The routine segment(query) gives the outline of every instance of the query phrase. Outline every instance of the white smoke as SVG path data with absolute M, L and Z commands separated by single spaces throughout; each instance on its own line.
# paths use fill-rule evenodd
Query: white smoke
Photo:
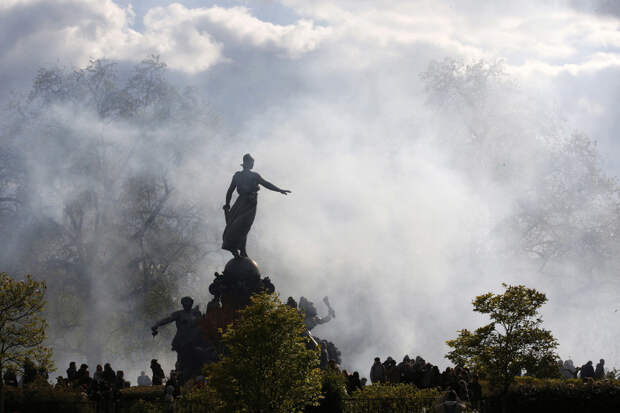
M 487 290 L 499 291 L 501 282 L 520 283 L 543 290 L 550 299 L 543 309 L 545 324 L 560 341 L 560 355 L 579 363 L 603 357 L 609 366 L 620 365 L 616 342 L 615 256 L 594 265 L 584 256 L 582 260 L 557 258 L 546 268 L 523 252 L 519 234 L 509 231 L 506 221 L 547 201 L 545 179 L 550 176 L 580 177 L 563 155 L 574 128 L 611 136 L 618 127 L 611 108 L 617 97 L 611 92 L 599 104 L 585 91 L 581 106 L 569 92 L 594 83 L 600 70 L 606 77 L 617 72 L 617 19 L 591 15 L 563 6 L 540 6 L 535 2 L 500 10 L 471 3 L 430 5 L 404 2 L 377 7 L 365 3 L 287 2 L 270 6 L 287 21 L 273 27 L 252 17 L 255 10 L 170 6 L 153 10 L 144 21 L 144 34 L 134 31 L 124 11 L 111 1 L 93 8 L 83 7 L 73 18 L 81 21 L 95 12 L 97 22 L 112 21 L 101 38 L 78 34 L 88 26 L 79 26 L 69 47 L 56 39 L 38 66 L 58 57 L 79 68 L 102 41 L 108 56 L 127 61 L 158 51 L 173 64 L 168 76 L 180 88 L 190 84 L 219 117 L 219 132 L 206 125 L 190 130 L 180 122 L 160 125 L 148 135 L 156 144 L 145 143 L 138 130 L 122 122 L 103 123 L 91 114 L 65 106 L 50 108 L 49 115 L 67 129 L 62 132 L 128 148 L 139 145 L 153 164 L 167 170 L 178 200 L 197 206 L 206 225 L 204 257 L 197 272 L 183 280 L 177 298 L 190 293 L 205 307 L 213 271 L 221 271 L 229 255 L 219 249 L 225 190 L 244 153 L 251 152 L 256 159 L 255 170 L 279 186 L 294 191 L 288 198 L 262 189 L 257 218 L 248 242 L 248 251 L 284 297 L 305 295 L 326 313 L 319 299 L 328 294 L 338 317 L 313 332 L 336 343 L 343 352 L 344 367 L 366 375 L 374 356 L 420 356 L 444 367 L 445 340 L 455 337 L 457 329 L 478 327 L 485 321 L 471 311 L 471 299 Z M 463 57 L 467 62 L 504 60 L 509 75 L 482 92 L 480 85 L 460 91 L 474 102 L 456 102 L 447 108 L 430 99 L 420 74 L 429 69 L 430 62 L 448 57 Z M 48 145 L 49 139 L 23 131 L 38 145 L 36 150 L 23 149 L 30 166 L 31 191 L 38 194 L 37 214 L 59 221 L 73 187 L 57 177 L 72 149 Z M 583 203 L 578 217 L 596 223 L 616 214 L 608 202 Z M 30 57 L 22 54 L 1 60 L 5 80 L 23 79 Z M 118 366 L 136 363 L 126 374 L 133 380 L 152 356 L 109 354 Z M 116 299 L 105 292 L 107 278 L 100 278 L 101 301 L 95 311 L 114 311 Z M 168 37 L 177 42 L 189 35 L 188 48 L 160 50 Z M 37 156 L 57 159 L 57 171 L 40 170 Z M 42 32 L 36 24 L 28 34 L 29 44 L 40 45 Z M 614 162 L 610 150 L 593 163 L 603 168 Z M 570 28 L 579 27 L 583 44 L 574 44 Z M 168 353 L 168 338 L 158 337 L 162 356 Z M 0 9 L 9 22 L 12 8 Z M 167 16 L 181 24 L 166 27 Z M 35 134 L 45 127 L 27 124 Z M 585 232 L 577 226 L 575 238 Z M 487 137 L 477 143 L 475 134 Z M 184 156 L 170 156 L 178 149 Z

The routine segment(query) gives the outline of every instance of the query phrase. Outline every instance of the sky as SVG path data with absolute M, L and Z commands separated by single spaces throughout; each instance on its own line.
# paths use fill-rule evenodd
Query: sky
M 172 69 L 209 93 L 213 102 L 233 126 L 243 124 L 256 113 L 256 107 L 269 108 L 294 95 L 319 92 L 315 83 L 341 82 L 337 75 L 347 70 L 372 76 L 384 62 L 413 69 L 433 58 L 456 57 L 502 59 L 511 73 L 536 88 L 561 108 L 564 115 L 580 129 L 595 137 L 607 155 L 617 148 L 614 135 L 619 117 L 615 101 L 619 88 L 617 72 L 619 61 L 618 5 L 612 1 L 498 1 L 484 4 L 474 1 L 312 1 L 202 1 L 170 2 L 166 1 L 6 0 L 0 6 L 2 38 L 0 61 L 0 97 L 29 83 L 38 67 L 45 65 L 83 66 L 91 58 L 104 57 L 123 60 L 138 60 L 150 54 L 158 54 Z M 618 167 L 610 156 L 605 156 L 606 165 L 616 171 Z
M 420 76 L 433 60 L 451 59 L 501 61 L 518 92 L 540 103 L 560 119 L 564 129 L 584 132 L 599 144 L 602 168 L 610 175 L 620 176 L 620 104 L 620 7 L 615 1 L 439 1 L 289 0 L 221 1 L 3 0 L 0 4 L 0 102 L 28 90 L 38 67 L 54 65 L 70 68 L 84 67 L 94 57 L 133 63 L 155 54 L 168 65 L 170 79 L 180 85 L 189 85 L 205 96 L 230 140 L 213 146 L 208 141 L 183 167 L 189 179 L 178 181 L 180 192 L 197 193 L 208 216 L 217 217 L 228 181 L 246 151 L 255 154 L 257 172 L 293 193 L 285 199 L 274 193 L 261 193 L 258 217 L 249 240 L 249 251 L 283 295 L 305 295 L 319 304 L 323 295 L 329 295 L 338 317 L 315 331 L 342 347 L 345 367 L 366 373 L 374 356 L 419 355 L 444 366 L 445 340 L 454 337 L 458 328 L 473 328 L 480 320 L 471 311 L 471 298 L 492 288 L 497 292 L 501 282 L 524 282 L 545 290 L 551 298 L 544 319 L 560 340 L 560 356 L 574 358 L 577 363 L 604 355 L 620 367 L 620 354 L 605 349 L 617 340 L 617 318 L 603 306 L 588 312 L 567 309 L 582 284 L 569 282 L 565 289 L 527 267 L 490 259 L 467 261 L 465 251 L 511 208 L 503 198 L 492 196 L 461 173 L 447 166 L 446 157 L 457 149 L 442 147 L 437 138 L 441 123 L 427 106 Z M 205 263 L 203 285 L 208 285 L 208 275 L 223 267 L 226 255 L 214 249 Z M 588 296 L 607 305 L 616 299 L 609 290 L 589 286 Z M 593 331 L 576 332 L 575 321 L 590 324 Z M 529 147 L 514 152 L 528 156 Z M 459 274 L 464 261 L 470 267 Z

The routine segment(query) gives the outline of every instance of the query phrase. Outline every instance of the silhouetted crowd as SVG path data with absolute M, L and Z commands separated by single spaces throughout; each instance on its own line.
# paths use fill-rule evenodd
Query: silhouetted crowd
M 596 380 L 604 379 L 606 377 L 605 366 L 604 368 L 605 360 L 601 358 L 599 362 L 594 369 L 593 362 L 589 361 L 580 367 L 575 367 L 572 360 L 569 359 L 565 361 L 559 360 L 559 366 L 562 378 L 566 379 L 577 378 Z
M 437 366 L 432 364 L 418 356 L 413 360 L 407 354 L 399 364 L 390 356 L 383 363 L 377 356 L 370 370 L 370 383 L 383 383 L 396 384 L 401 383 L 412 384 L 421 389 L 428 388 L 438 388 L 454 392 L 460 401 L 470 402 L 474 407 L 478 406 L 482 398 L 482 389 L 477 375 L 471 374 L 467 368 L 457 366 L 453 368 L 447 367 L 442 373 Z
M 92 378 L 87 364 L 81 364 L 79 368 L 76 368 L 76 364 L 73 360 L 66 371 L 66 378 L 59 376 L 56 383 L 56 388 L 69 388 L 82 391 L 90 400 L 95 400 L 114 399 L 118 398 L 119 391 L 130 386 L 130 382 L 125 379 L 123 370 L 114 370 L 109 363 L 105 363 L 103 367 L 100 364 L 96 366 Z
M 412 384 L 421 389 L 428 388 L 439 388 L 449 393 L 454 392 L 458 401 L 468 402 L 474 407 L 478 407 L 482 399 L 482 389 L 477 375 L 473 374 L 466 368 L 457 366 L 453 368 L 448 367 L 442 372 L 435 366 L 418 356 L 413 360 L 406 354 L 402 361 L 398 363 L 391 357 L 382 362 L 379 357 L 375 358 L 369 373 L 371 384 L 379 383 L 396 384 L 401 383 Z M 580 367 L 575 367 L 572 360 L 559 361 L 558 366 L 560 370 L 559 376 L 565 379 L 576 378 L 587 380 L 597 380 L 606 378 L 604 365 L 605 361 L 601 359 L 594 369 L 592 360 Z M 344 370 L 347 386 L 347 390 L 351 395 L 355 390 L 364 388 L 366 378 L 360 379 L 358 371 L 350 375 Z M 331 368 L 336 368 L 332 364 Z
M 120 390 L 126 388 L 130 387 L 130 382 L 125 379 L 123 370 L 114 370 L 108 362 L 103 367 L 98 364 L 91 378 L 88 364 L 81 364 L 79 368 L 76 368 L 76 364 L 73 360 L 66 371 L 66 377 L 59 376 L 57 379 L 56 387 L 61 388 L 69 388 L 82 391 L 88 399 L 96 401 L 103 400 L 114 400 L 118 399 Z M 137 380 L 138 386 L 157 386 L 165 384 L 164 390 L 166 399 L 177 397 L 180 393 L 180 384 L 175 370 L 171 370 L 168 379 L 166 379 L 163 369 L 156 359 L 152 359 L 150 365 L 152 373 L 152 380 L 143 370 Z
M 443 372 L 436 366 L 419 357 L 412 359 L 407 354 L 399 364 L 390 356 L 382 362 L 379 357 L 375 358 L 369 373 L 370 383 L 400 384 L 411 384 L 421 389 L 430 388 L 440 388 L 450 395 L 446 403 L 452 402 L 455 396 L 455 402 L 468 402 L 475 408 L 479 407 L 482 399 L 482 389 L 477 377 L 464 367 L 447 367 Z M 130 382 L 125 379 L 123 370 L 114 370 L 109 363 L 97 365 L 91 378 L 88 364 L 81 364 L 78 369 L 73 360 L 66 371 L 66 377 L 57 376 L 56 388 L 67 388 L 83 392 L 84 396 L 91 400 L 117 400 L 121 389 L 130 387 Z M 137 380 L 137 386 L 164 386 L 164 399 L 170 401 L 180 395 L 180 383 L 175 370 L 171 370 L 167 379 L 161 366 L 155 358 L 149 363 L 152 374 L 150 378 L 143 370 Z M 565 379 L 580 378 L 584 380 L 595 380 L 604 379 L 606 375 L 603 358 L 594 368 L 591 360 L 579 367 L 575 367 L 571 359 L 564 361 L 558 360 L 559 377 Z M 12 386 L 25 385 L 35 382 L 38 377 L 48 382 L 48 373 L 44 368 L 38 367 L 27 358 L 23 365 L 23 374 L 19 382 L 14 368 L 6 368 L 2 377 L 5 385 Z M 341 370 L 336 361 L 330 359 L 326 368 L 343 373 L 347 390 L 350 395 L 366 386 L 367 380 L 356 371 L 351 374 L 346 370 Z
M 11 366 L 6 368 L 2 377 L 5 385 L 12 386 L 25 385 L 33 383 L 39 378 L 45 381 L 47 381 L 49 377 L 48 372 L 45 368 L 36 366 L 36 364 L 27 357 L 24 361 L 22 366 L 23 370 L 23 375 L 21 376 L 21 380 L 18 380 L 16 370 Z

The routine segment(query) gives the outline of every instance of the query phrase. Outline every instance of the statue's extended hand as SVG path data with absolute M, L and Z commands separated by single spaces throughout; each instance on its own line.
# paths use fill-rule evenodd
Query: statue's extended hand
M 281 190 L 280 193 L 286 195 L 289 193 L 291 193 L 291 191 L 289 190 Z
M 153 337 L 155 337 L 158 333 L 158 331 L 156 327 L 153 327 L 151 328 Z

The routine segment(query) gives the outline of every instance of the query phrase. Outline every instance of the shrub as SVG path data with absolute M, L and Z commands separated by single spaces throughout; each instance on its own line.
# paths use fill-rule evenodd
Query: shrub
M 162 413 L 166 412 L 166 405 L 161 402 L 151 402 L 144 400 L 138 400 L 133 402 L 128 410 L 125 410 L 129 413 Z
M 367 386 L 362 390 L 357 390 L 345 403 L 344 413 L 369 412 L 367 411 L 377 412 L 422 411 L 423 409 L 430 410 L 443 393 L 436 389 L 418 389 L 414 386 L 409 384 L 399 384 L 395 385 L 385 384 L 373 384 Z
M 506 395 L 508 412 L 529 412 L 533 413 L 555 411 L 579 411 L 580 413 L 610 411 L 620 411 L 620 380 L 610 380 L 586 381 L 578 379 L 563 380 L 559 379 L 540 379 L 529 377 L 517 377 Z M 496 396 L 491 395 L 487 400 L 487 411 L 492 412 L 501 412 L 501 403 Z
M 305 410 L 306 413 L 339 413 L 343 411 L 344 405 L 344 400 L 348 397 L 346 389 L 346 381 L 342 373 L 337 370 L 327 370 L 321 372 L 321 394 L 318 405 L 307 406 Z
M 224 403 L 219 399 L 216 391 L 212 387 L 206 386 L 197 386 L 182 395 L 177 401 L 176 399 L 175 413 L 211 412 L 216 413 L 225 413 L 229 411 L 225 407 Z
M 6 411 L 10 412 L 15 411 L 22 413 L 55 413 L 59 412 L 74 413 L 95 413 L 95 405 L 86 398 L 82 393 L 67 389 L 57 389 L 42 380 L 38 380 L 33 383 L 22 387 L 5 387 L 6 393 Z
M 206 365 L 205 370 L 209 385 L 217 392 L 218 398 L 225 403 L 229 411 L 266 412 L 277 412 L 286 413 L 303 411 L 306 405 L 317 404 L 320 395 L 321 377 L 318 350 L 309 348 L 302 316 L 293 308 L 280 302 L 277 296 L 263 293 L 252 296 L 250 305 L 239 311 L 239 318 L 228 327 L 222 338 L 226 351 L 219 362 Z
M 138 400 L 153 401 L 162 401 L 165 394 L 163 385 L 159 385 L 155 386 L 141 386 L 126 388 L 120 390 L 120 400 L 123 402 L 129 402 Z

